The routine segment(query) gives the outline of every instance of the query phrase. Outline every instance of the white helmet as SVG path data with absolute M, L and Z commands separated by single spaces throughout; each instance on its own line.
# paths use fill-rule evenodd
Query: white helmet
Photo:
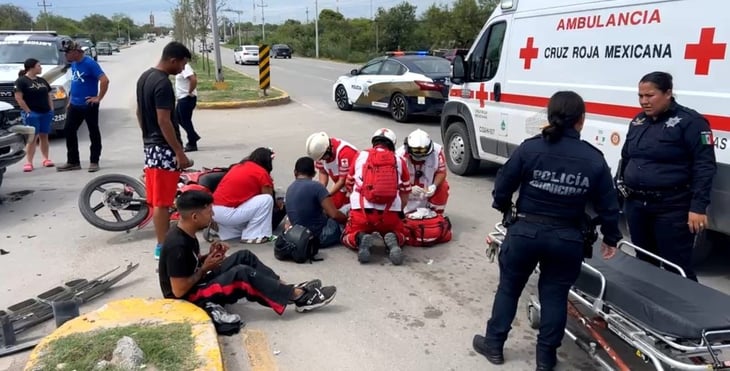
M 397 141 L 397 137 L 395 133 L 391 130 L 387 128 L 382 128 L 375 131 L 371 138 L 371 142 L 374 146 L 374 142 L 378 139 L 386 139 L 390 141 L 393 146 L 395 146 Z
M 425 158 L 433 152 L 433 143 L 428 133 L 420 129 L 416 129 L 406 137 L 405 143 L 406 150 L 409 155 L 416 160 L 420 160 Z
M 330 147 L 330 137 L 324 132 L 319 132 L 310 135 L 306 141 L 306 149 L 307 155 L 311 158 L 316 161 L 320 160 L 328 150 Z

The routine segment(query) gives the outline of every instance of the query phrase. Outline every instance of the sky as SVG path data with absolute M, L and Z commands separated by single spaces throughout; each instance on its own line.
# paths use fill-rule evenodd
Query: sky
M 148 23 L 150 14 L 154 14 L 156 26 L 171 26 L 170 10 L 176 5 L 177 0 L 46 0 L 47 12 L 78 20 L 89 14 L 96 13 L 110 17 L 116 12 L 128 14 L 138 25 Z M 267 23 L 280 23 L 288 19 L 295 19 L 305 22 L 307 18 L 307 8 L 309 12 L 309 21 L 313 19 L 315 11 L 315 0 L 217 0 L 226 2 L 226 7 L 235 10 L 243 10 L 241 17 L 241 22 L 254 21 L 254 3 L 262 4 L 266 7 L 256 7 L 255 23 L 260 24 L 262 8 Z M 376 12 L 378 7 L 390 8 L 404 0 L 317 0 L 319 11 L 326 8 L 334 10 L 338 9 L 346 18 L 365 17 L 371 17 L 371 12 Z M 44 10 L 35 4 L 42 4 L 44 0 L 4 0 L 3 3 L 8 3 L 22 7 L 35 17 Z M 424 11 L 433 3 L 442 4 L 451 4 L 454 0 L 409 0 L 411 4 L 416 5 L 418 14 Z M 235 13 L 225 13 L 234 20 L 238 17 Z

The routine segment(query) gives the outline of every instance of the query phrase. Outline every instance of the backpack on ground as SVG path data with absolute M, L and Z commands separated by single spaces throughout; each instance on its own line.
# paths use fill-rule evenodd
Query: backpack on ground
M 405 218 L 404 225 L 406 232 L 406 244 L 415 247 L 429 247 L 441 243 L 449 242 L 452 238 L 452 226 L 449 219 L 441 214 L 436 214 L 433 216 L 421 219 Z
M 289 229 L 281 233 L 276 240 L 274 250 L 275 257 L 279 260 L 291 260 L 297 263 L 303 263 L 324 260 L 320 258 L 315 258 L 319 250 L 319 240 L 312 233 L 309 229 L 298 224 L 293 226 Z
M 395 201 L 398 196 L 398 163 L 396 153 L 389 151 L 379 151 L 375 149 L 370 149 L 368 157 L 362 169 L 362 185 L 360 189 L 360 195 L 365 199 L 373 204 L 386 205 L 390 205 Z

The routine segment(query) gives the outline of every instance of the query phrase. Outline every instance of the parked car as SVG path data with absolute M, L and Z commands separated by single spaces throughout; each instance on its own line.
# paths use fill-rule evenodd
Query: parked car
M 81 45 L 84 52 L 87 56 L 89 56 L 95 60 L 93 61 L 98 61 L 98 53 L 96 48 L 94 44 L 90 39 L 84 38 L 78 38 L 73 41 L 75 41 L 80 45 Z
M 113 49 L 111 44 L 112 43 L 103 41 L 98 43 L 97 43 L 96 47 L 98 54 L 103 55 L 112 55 L 113 53 Z
M 119 44 L 113 42 L 109 44 L 111 44 L 112 51 L 115 52 L 120 52 Z
M 259 47 L 256 45 L 243 45 L 234 49 L 234 63 L 239 64 L 250 64 L 248 63 L 257 64 L 259 61 Z
M 54 134 L 62 131 L 66 121 L 66 109 L 72 76 L 62 49 L 64 44 L 71 41 L 71 37 L 59 35 L 51 31 L 0 31 L 0 102 L 11 104 L 14 108 L 8 115 L 12 118 L 19 117 L 20 109 L 14 97 L 14 83 L 18 76 L 18 72 L 23 66 L 24 61 L 28 58 L 36 58 L 43 66 L 42 77 L 50 83 L 52 90 L 54 115 L 52 121 L 52 127 Z
M 274 58 L 286 58 L 290 59 L 292 55 L 292 50 L 288 45 L 284 44 L 275 44 L 271 47 L 270 52 L 270 56 Z
M 9 119 L 13 116 L 9 114 L 15 109 L 11 104 L 4 102 L 0 102 L 0 185 L 2 184 L 3 178 L 6 168 L 21 161 L 25 156 L 25 147 L 28 136 L 23 134 L 18 130 L 14 130 L 13 126 L 20 121 L 18 116 L 13 120 Z M 27 132 L 28 127 L 19 125 L 18 128 L 23 129 Z M 33 131 L 32 126 L 29 130 Z
M 349 75 L 340 76 L 332 87 L 332 98 L 340 110 L 350 110 L 354 107 L 371 108 L 388 112 L 397 122 L 406 122 L 413 114 L 439 116 L 449 94 L 450 63 L 444 58 L 431 56 L 426 52 L 391 52 L 386 56 L 372 59 L 361 68 L 352 70 Z
M 462 56 L 462 57 L 467 55 L 469 49 L 466 49 L 458 48 L 456 49 L 448 49 L 443 52 L 440 56 L 452 62 L 457 55 Z

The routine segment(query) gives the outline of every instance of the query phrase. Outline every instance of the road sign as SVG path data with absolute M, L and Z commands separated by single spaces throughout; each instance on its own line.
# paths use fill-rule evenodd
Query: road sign
M 259 47 L 259 87 L 263 92 L 264 95 L 268 95 L 266 91 L 270 88 L 270 46 L 266 44 L 261 44 Z

